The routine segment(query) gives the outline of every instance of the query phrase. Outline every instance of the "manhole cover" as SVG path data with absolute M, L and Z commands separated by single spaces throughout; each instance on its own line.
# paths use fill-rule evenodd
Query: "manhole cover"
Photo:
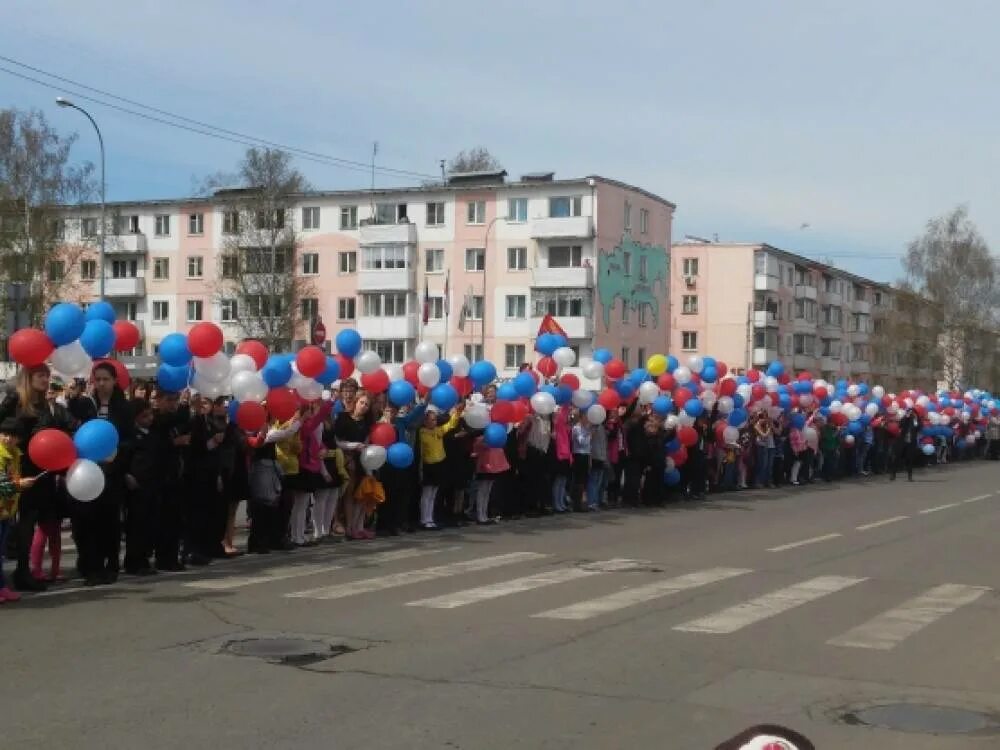
M 258 658 L 271 662 L 301 666 L 329 659 L 354 650 L 344 645 L 332 645 L 321 641 L 298 638 L 254 638 L 230 641 L 224 647 L 226 651 L 234 655 Z
M 914 703 L 894 703 L 863 708 L 843 714 L 841 718 L 845 723 L 867 725 L 905 732 L 939 734 L 959 734 L 992 733 L 1000 729 L 997 716 L 982 712 L 958 708 Z

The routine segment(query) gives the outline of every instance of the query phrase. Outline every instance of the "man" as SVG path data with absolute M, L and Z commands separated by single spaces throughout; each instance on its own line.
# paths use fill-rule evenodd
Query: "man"
M 891 469 L 890 480 L 895 480 L 899 462 L 903 462 L 907 471 L 908 481 L 913 481 L 913 467 L 915 462 L 920 428 L 920 420 L 911 407 L 906 410 L 899 422 L 899 435 L 897 439 Z

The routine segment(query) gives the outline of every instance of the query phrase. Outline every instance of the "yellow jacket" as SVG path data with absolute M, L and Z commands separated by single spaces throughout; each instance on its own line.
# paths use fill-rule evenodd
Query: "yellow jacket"
M 346 468 L 344 453 L 341 448 L 328 448 L 324 451 L 323 458 L 328 460 L 331 459 L 335 461 L 336 471 L 344 486 L 350 482 L 350 476 Z
M 299 473 L 299 457 L 302 447 L 301 440 L 297 431 L 294 435 L 290 437 L 275 443 L 275 454 L 278 465 L 282 475 L 295 475 Z M 295 421 L 295 417 L 287 422 L 276 426 L 282 429 L 288 428 Z
M 419 431 L 419 443 L 421 454 L 422 464 L 438 464 L 446 458 L 443 439 L 445 434 L 457 426 L 460 417 L 458 413 L 453 411 L 445 424 L 434 428 L 421 427 Z
M 0 521 L 12 520 L 16 515 L 18 507 L 20 493 L 16 491 L 16 486 L 21 477 L 21 450 L 13 445 L 9 446 L 0 444 L 0 472 L 6 475 L 7 481 L 0 488 Z M 11 494 L 10 489 L 15 489 Z

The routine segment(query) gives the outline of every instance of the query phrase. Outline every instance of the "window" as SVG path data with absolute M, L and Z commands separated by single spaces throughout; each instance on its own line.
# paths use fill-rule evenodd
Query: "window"
M 428 307 L 428 320 L 441 320 L 444 316 L 444 298 L 439 296 L 427 297 Z
M 366 339 L 364 342 L 364 349 L 376 352 L 383 363 L 389 364 L 405 362 L 407 357 L 406 346 L 406 340 L 385 339 L 381 340 L 370 340 Z
M 508 208 L 507 221 L 510 223 L 523 223 L 527 221 L 527 209 L 528 203 L 527 198 L 511 198 L 508 202 Z
M 121 260 L 116 260 L 111 263 L 112 274 L 112 278 L 133 278 L 137 277 L 138 271 L 138 263 L 134 260 L 129 261 Z
M 318 230 L 320 227 L 320 211 L 319 207 L 302 207 L 302 230 Z
M 430 248 L 426 250 L 425 261 L 425 273 L 441 273 L 444 269 L 444 248 Z
M 627 300 L 623 298 L 622 301 L 622 307 L 621 322 L 624 324 L 628 324 L 630 321 L 630 308 Z
M 506 318 L 510 320 L 522 320 L 526 318 L 527 299 L 525 295 L 506 295 Z
M 816 304 L 813 300 L 803 299 L 797 299 L 794 304 L 795 306 L 795 318 L 816 322 L 817 308 Z
M 648 306 L 644 303 L 640 303 L 638 307 L 638 325 L 641 327 L 647 327 L 647 308 Z
M 549 198 L 549 216 L 556 218 L 578 216 L 582 216 L 582 197 L 578 196 L 572 197 L 561 196 Z
M 187 260 L 187 278 L 202 278 L 203 274 L 203 260 L 202 256 L 190 256 Z
M 203 320 L 203 304 L 202 300 L 188 300 L 186 304 L 187 322 L 195 322 Z
M 399 293 L 367 294 L 362 294 L 363 312 L 363 317 L 401 317 L 407 315 L 407 300 L 408 294 L 404 292 Z
M 202 235 L 204 232 L 204 213 L 193 213 L 188 215 L 189 220 L 188 235 Z
M 682 300 L 682 314 L 698 314 L 698 299 L 697 295 L 683 295 Z
M 308 275 L 317 275 L 319 272 L 319 253 L 304 253 L 302 257 L 303 265 L 303 274 Z
M 269 318 L 280 317 L 284 312 L 284 303 L 282 298 L 278 296 L 253 294 L 255 295 L 246 295 L 244 302 L 244 313 L 253 318 Z
M 467 224 L 485 224 L 485 201 L 471 201 L 467 203 Z
M 465 265 L 466 271 L 485 271 L 485 248 L 466 248 Z
M 380 245 L 362 247 L 362 270 L 385 270 L 404 269 L 409 267 L 409 256 L 405 245 Z
M 61 240 L 65 238 L 65 230 L 66 222 L 62 219 L 52 219 L 49 223 L 49 231 L 53 238 Z
M 867 347 L 863 344 L 853 344 L 851 352 L 853 362 L 867 360 Z
M 307 321 L 313 321 L 319 316 L 318 298 L 303 298 L 301 301 L 301 319 Z
M 135 234 L 139 233 L 139 215 L 120 215 L 116 217 L 115 226 L 115 233 L 119 235 L 126 234 Z
M 505 347 L 505 367 L 508 369 L 516 369 L 526 361 L 526 347 L 522 344 L 507 344 Z
M 867 290 L 862 286 L 858 285 L 854 285 L 853 292 L 854 290 L 854 299 L 860 301 L 865 301 L 867 298 Z
M 339 298 L 338 300 L 337 319 L 343 321 L 352 321 L 356 319 L 356 298 L 352 297 L 347 298 Z
M 623 252 L 623 274 L 626 276 L 631 276 L 631 252 Z
M 407 216 L 407 205 L 404 203 L 378 203 L 375 208 L 375 224 L 382 224 L 406 223 L 408 221 Z
M 630 348 L 626 346 L 623 346 L 621 352 L 621 361 L 626 364 L 630 358 Z
M 464 344 L 464 354 L 470 362 L 475 362 L 483 360 L 483 348 L 482 344 Z
M 220 307 L 220 317 L 223 322 L 235 322 L 238 317 L 238 307 L 237 300 L 229 298 L 230 299 L 222 299 Z
M 484 306 L 484 298 L 480 295 L 472 295 L 470 298 L 470 307 L 468 316 L 468 320 L 479 321 L 483 320 Z
M 81 280 L 94 280 L 96 277 L 96 260 L 82 260 L 80 267 L 80 276 Z
M 157 280 L 165 280 L 169 278 L 169 258 L 154 258 L 153 274 L 153 278 Z
M 699 258 L 684 258 L 682 262 L 683 276 L 698 276 L 699 270 Z
M 431 226 L 440 226 L 445 224 L 445 204 L 442 202 L 428 202 L 426 205 L 426 225 Z
M 689 351 L 697 350 L 697 331 L 682 331 L 682 350 Z
M 53 282 L 61 281 L 64 277 L 65 273 L 64 261 L 50 261 L 48 264 L 48 281 Z
M 509 247 L 507 250 L 507 262 L 508 270 L 514 270 L 519 271 L 527 269 L 527 247 Z
M 637 362 L 636 366 L 639 368 L 644 368 L 646 365 L 646 351 L 644 347 L 638 347 L 637 352 Z
M 649 213 L 648 209 L 641 208 L 639 212 L 640 228 L 640 234 L 648 234 Z
M 221 271 L 223 279 L 236 279 L 239 273 L 239 256 L 234 254 L 226 254 L 221 256 Z
M 165 323 L 168 322 L 169 316 L 169 301 L 160 300 L 158 301 L 153 301 L 152 309 L 153 311 L 153 322 Z
M 546 313 L 555 316 L 588 317 L 592 314 L 592 297 L 589 292 L 578 289 L 547 289 L 535 291 L 532 297 L 533 317 L 543 317 Z
M 127 302 L 125 308 L 125 319 L 132 321 L 136 321 L 138 317 L 138 302 Z
M 346 274 L 355 273 L 357 269 L 357 255 L 356 251 L 347 251 L 338 253 L 338 263 L 339 273 Z
M 255 227 L 259 230 L 282 230 L 285 226 L 285 211 L 281 208 L 270 211 L 260 210 L 256 212 L 255 219 Z
M 170 216 L 165 214 L 161 214 L 155 216 L 155 234 L 158 236 L 166 236 L 170 235 Z
M 624 203 L 624 216 L 623 220 L 624 224 L 624 229 L 627 233 L 631 231 L 631 223 L 632 205 L 627 199 Z
M 781 354 L 780 347 L 780 338 L 776 330 L 772 329 L 757 329 L 754 333 L 754 347 L 758 348 L 773 349 L 778 351 L 778 354 Z
M 342 206 L 340 212 L 340 230 L 353 230 L 358 228 L 358 210 L 357 206 Z
M 553 246 L 548 248 L 548 268 L 557 268 L 582 267 L 582 246 Z
M 815 351 L 816 337 L 812 335 L 802 334 L 795 334 L 793 337 L 793 353 L 797 355 L 802 355 L 815 356 Z
M 96 218 L 84 218 L 81 222 L 81 236 L 84 238 L 93 238 L 97 236 L 98 223 Z
M 834 339 L 821 339 L 821 356 L 840 359 L 842 348 L 841 341 Z
M 648 276 L 648 259 L 645 255 L 641 255 L 639 259 L 639 281 L 646 281 Z

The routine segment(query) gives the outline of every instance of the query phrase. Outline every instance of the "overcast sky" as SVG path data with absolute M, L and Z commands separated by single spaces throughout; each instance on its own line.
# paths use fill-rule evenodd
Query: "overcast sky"
M 964 202 L 991 244 L 1000 246 L 997 177 L 1000 160 L 1000 56 L 995 54 L 1000 2 L 924 0 L 849 0 L 833 3 L 762 0 L 635 1 L 373 2 L 190 0 L 70 1 L 6 0 L 0 32 L 0 55 L 157 107 L 229 129 L 364 163 L 377 139 L 380 165 L 436 174 L 439 161 L 470 145 L 485 144 L 513 175 L 546 169 L 565 177 L 596 173 L 639 185 L 677 203 L 675 242 L 687 233 L 726 240 L 765 241 L 886 281 L 899 276 L 898 256 L 929 218 Z M 244 147 L 149 122 L 80 100 L 101 123 L 108 149 L 109 199 L 186 196 L 198 177 L 234 166 Z M 53 105 L 54 91 L 0 72 L 0 107 L 41 108 L 60 129 L 80 131 L 79 158 L 97 159 L 93 136 L 80 115 Z M 371 178 L 363 172 L 304 162 L 299 165 L 317 188 L 365 187 Z M 378 185 L 403 184 L 379 175 Z

